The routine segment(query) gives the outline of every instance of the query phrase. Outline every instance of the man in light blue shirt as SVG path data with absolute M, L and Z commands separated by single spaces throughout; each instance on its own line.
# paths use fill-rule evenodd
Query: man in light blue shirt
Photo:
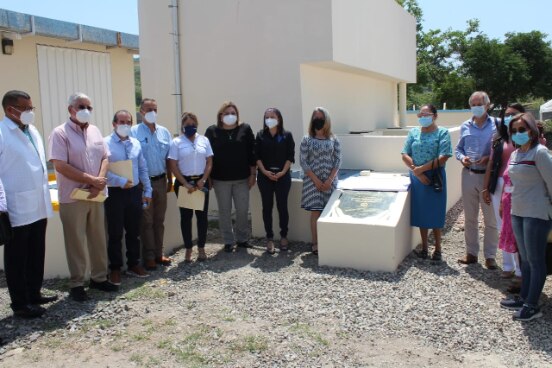
M 127 274 L 138 277 L 145 277 L 149 276 L 139 262 L 140 254 L 140 242 L 139 237 L 143 207 L 147 207 L 151 203 L 152 190 L 147 167 L 140 144 L 135 138 L 129 137 L 132 121 L 132 116 L 127 110 L 121 110 L 115 113 L 113 120 L 114 131 L 104 139 L 109 151 L 109 163 L 128 160 L 132 161 L 132 180 L 116 174 L 109 169 L 107 175 L 108 197 L 105 202 L 105 212 L 107 220 L 108 238 L 108 253 L 110 273 L 110 281 L 117 285 L 121 283 L 121 277 L 120 272 L 123 265 L 122 248 L 122 238 L 124 229 L 127 261 Z
M 461 162 L 464 167 L 462 171 L 462 195 L 465 218 L 465 227 L 466 255 L 457 261 L 462 264 L 478 263 L 479 243 L 478 215 L 480 206 L 483 213 L 485 227 L 484 232 L 484 254 L 486 267 L 493 270 L 498 268 L 495 260 L 498 243 L 498 233 L 495 214 L 492 206 L 485 203 L 482 195 L 485 190 L 484 185 L 484 177 L 491 150 L 492 137 L 496 131 L 495 120 L 488 115 L 487 111 L 490 105 L 490 100 L 486 92 L 478 91 L 472 94 L 469 101 L 473 117 L 461 125 L 460 138 L 455 151 L 456 158 Z
M 140 143 L 145 160 L 146 160 L 153 192 L 151 205 L 143 211 L 142 216 L 141 238 L 142 244 L 142 255 L 146 269 L 151 270 L 156 269 L 157 264 L 166 265 L 171 264 L 171 259 L 165 256 L 163 252 L 164 222 L 167 205 L 167 194 L 172 188 L 172 176 L 167 164 L 168 153 L 172 137 L 168 129 L 157 124 L 157 102 L 150 98 L 146 98 L 141 101 L 140 111 L 144 122 L 131 128 L 131 136 L 137 139 Z

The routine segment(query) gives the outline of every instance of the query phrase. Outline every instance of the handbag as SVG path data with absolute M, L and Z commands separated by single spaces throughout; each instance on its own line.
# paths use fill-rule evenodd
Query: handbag
M 12 228 L 10 223 L 8 214 L 6 213 L 0 213 L 0 246 L 3 245 L 7 244 L 12 238 Z
M 434 161 L 432 161 L 432 177 L 431 184 L 435 192 L 442 192 L 443 188 L 443 182 L 440 170 L 439 160 L 437 158 L 437 168 L 434 168 Z

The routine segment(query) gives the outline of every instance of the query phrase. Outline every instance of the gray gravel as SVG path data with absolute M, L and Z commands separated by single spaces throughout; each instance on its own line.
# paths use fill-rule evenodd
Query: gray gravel
M 45 316 L 32 322 L 11 317 L 4 276 L 0 275 L 0 336 L 8 343 L 0 348 L 0 366 L 101 367 L 180 367 L 224 366 L 231 367 L 424 367 L 428 366 L 547 367 L 552 364 L 552 328 L 551 285 L 547 284 L 542 298 L 544 317 L 528 323 L 513 322 L 510 312 L 500 309 L 498 304 L 509 282 L 500 278 L 500 271 L 488 271 L 480 264 L 464 267 L 455 262 L 464 252 L 462 205 L 460 201 L 448 214 L 444 235 L 443 262 L 423 261 L 410 254 L 395 273 L 376 273 L 317 266 L 317 259 L 308 252 L 309 244 L 292 242 L 289 253 L 271 256 L 264 253 L 263 239 L 253 239 L 254 248 L 229 254 L 223 252 L 217 229 L 209 229 L 208 262 L 185 264 L 183 250 L 175 252 L 175 265 L 152 273 L 149 279 L 124 278 L 121 292 L 112 295 L 92 291 L 93 300 L 82 304 L 73 302 L 67 297 L 67 280 L 45 280 L 45 293 L 57 293 L 61 300 L 50 305 Z

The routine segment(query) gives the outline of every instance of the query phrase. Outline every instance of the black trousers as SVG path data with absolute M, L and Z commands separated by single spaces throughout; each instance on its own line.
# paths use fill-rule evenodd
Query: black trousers
M 122 246 L 123 230 L 125 235 L 127 265 L 129 268 L 138 264 L 140 255 L 140 242 L 139 238 L 142 213 L 142 190 L 140 185 L 137 185 L 129 189 L 114 187 L 108 187 L 108 197 L 104 203 L 107 222 L 109 268 L 112 270 L 120 270 L 123 265 Z
M 274 235 L 272 227 L 272 214 L 273 210 L 274 196 L 276 197 L 276 203 L 279 216 L 280 236 L 284 238 L 287 237 L 289 217 L 287 202 L 289 193 L 291 186 L 291 175 L 288 173 L 277 181 L 272 181 L 263 174 L 259 172 L 257 176 L 257 183 L 261 195 L 263 220 L 267 239 L 272 239 Z
M 205 192 L 205 202 L 203 211 L 194 210 L 186 208 L 179 208 L 180 212 L 180 226 L 185 248 L 190 250 L 193 246 L 192 241 L 192 220 L 193 214 L 195 211 L 197 225 L 198 237 L 197 244 L 198 248 L 204 248 L 206 242 L 208 222 L 209 192 Z M 181 185 L 176 179 L 174 189 L 177 196 Z M 185 177 L 188 182 L 191 177 Z
M 47 219 L 43 219 L 27 225 L 12 227 L 13 237 L 4 247 L 4 266 L 6 279 L 11 301 L 11 306 L 13 310 L 19 309 L 40 297 L 40 290 L 42 286 L 44 272 L 45 250 L 45 239 L 47 223 Z

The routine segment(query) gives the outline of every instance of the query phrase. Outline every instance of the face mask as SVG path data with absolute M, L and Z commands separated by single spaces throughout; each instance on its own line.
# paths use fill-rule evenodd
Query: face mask
M 158 114 L 154 111 L 149 111 L 151 112 L 147 112 L 144 116 L 145 120 L 150 123 L 156 123 L 157 115 Z
M 183 129 L 183 133 L 184 133 L 186 137 L 191 137 L 195 135 L 197 131 L 197 127 L 193 126 L 185 126 Z
M 34 116 L 35 116 L 33 111 L 23 111 L 20 116 L 20 120 L 24 125 L 28 125 L 33 123 L 34 121 Z
M 228 125 L 232 125 L 236 123 L 237 121 L 237 116 L 232 114 L 228 115 L 223 116 L 222 120 L 224 124 Z
M 529 142 L 530 138 L 528 132 L 526 131 L 527 132 L 519 133 L 514 133 L 512 136 L 512 140 L 517 144 L 521 146 Z
M 315 130 L 319 130 L 323 128 L 325 123 L 324 119 L 317 118 L 312 121 L 312 125 Z
M 125 124 L 121 124 L 116 126 L 116 133 L 120 136 L 124 138 L 128 136 L 131 130 L 131 126 Z
M 513 117 L 512 114 L 511 116 L 508 116 L 504 117 L 504 121 L 503 119 L 505 126 L 507 126 L 508 127 Z
M 264 120 L 266 125 L 269 129 L 277 126 L 278 124 L 278 119 L 268 118 Z
M 83 110 L 79 110 L 76 115 L 76 119 L 81 123 L 87 123 L 90 121 L 91 115 L 92 113 L 87 109 L 81 109 Z
M 472 114 L 477 118 L 478 118 L 482 117 L 485 114 L 486 110 L 485 106 L 472 106 L 471 109 Z
M 421 116 L 423 117 L 419 117 L 418 121 L 421 126 L 424 127 L 428 127 L 433 123 L 433 119 L 432 116 Z

